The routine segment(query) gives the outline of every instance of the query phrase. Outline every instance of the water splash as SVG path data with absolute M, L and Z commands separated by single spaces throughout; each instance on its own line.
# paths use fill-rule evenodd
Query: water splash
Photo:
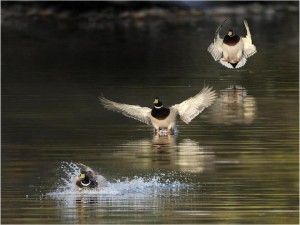
M 153 174 L 142 177 L 136 176 L 132 178 L 125 177 L 121 179 L 109 181 L 107 182 L 107 186 L 99 190 L 85 190 L 78 192 L 76 187 L 73 182 L 76 177 L 80 172 L 80 168 L 74 163 L 63 162 L 59 169 L 58 175 L 62 177 L 57 183 L 54 191 L 47 194 L 47 196 L 56 199 L 67 199 L 71 197 L 85 196 L 102 197 L 100 198 L 107 197 L 119 196 L 126 197 L 156 197 L 179 196 L 179 192 L 184 189 L 188 188 L 189 185 L 183 182 L 178 181 L 174 177 L 178 178 L 178 174 L 174 172 L 166 173 L 157 172 Z
M 56 189 L 54 192 L 60 193 L 67 191 L 76 191 L 76 187 L 75 187 L 73 182 L 80 173 L 81 170 L 80 167 L 78 167 L 76 163 L 70 162 L 62 162 L 60 167 L 57 170 L 57 176 L 60 177 L 60 178 L 56 184 Z

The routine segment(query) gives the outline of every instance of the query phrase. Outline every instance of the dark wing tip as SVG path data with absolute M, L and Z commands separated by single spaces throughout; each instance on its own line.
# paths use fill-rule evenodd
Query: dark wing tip
M 215 38 L 218 36 L 221 29 L 224 24 L 228 19 L 227 17 L 219 26 L 216 31 L 215 36 Z

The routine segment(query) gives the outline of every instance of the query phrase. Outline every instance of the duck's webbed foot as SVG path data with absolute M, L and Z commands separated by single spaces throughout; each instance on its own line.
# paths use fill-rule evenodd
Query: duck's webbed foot
M 157 128 L 159 129 L 155 129 L 155 135 L 161 136 L 170 135 L 171 133 L 171 129 L 161 128 Z
M 227 58 L 223 58 L 222 61 L 227 62 L 229 62 L 229 59 Z

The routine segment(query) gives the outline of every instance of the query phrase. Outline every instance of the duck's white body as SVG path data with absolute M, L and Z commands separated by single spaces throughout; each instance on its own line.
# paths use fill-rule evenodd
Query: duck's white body
M 170 113 L 168 117 L 162 120 L 157 119 L 154 117 L 150 115 L 149 117 L 152 125 L 157 131 L 161 129 L 166 128 L 168 130 L 174 129 L 176 125 L 177 114 L 178 114 L 177 110 L 175 108 L 171 107 L 170 109 Z
M 239 62 L 243 55 L 243 52 L 244 44 L 241 38 L 240 40 L 236 45 L 232 46 L 226 45 L 228 44 L 223 43 L 222 48 L 222 50 L 223 58 L 229 60 L 227 61 L 231 63 L 235 63 Z
M 106 186 L 107 184 L 107 180 L 101 175 L 95 175 L 96 180 L 98 183 L 98 188 L 102 188 Z

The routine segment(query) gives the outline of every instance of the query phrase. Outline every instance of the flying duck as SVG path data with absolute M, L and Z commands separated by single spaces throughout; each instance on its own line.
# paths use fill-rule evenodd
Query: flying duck
M 239 68 L 245 65 L 248 58 L 255 54 L 257 52 L 256 47 L 252 42 L 251 34 L 250 31 L 249 26 L 246 20 L 244 20 L 244 24 L 247 32 L 246 37 L 241 37 L 234 33 L 233 29 L 229 29 L 227 33 L 223 39 L 221 39 L 219 33 L 223 25 L 227 19 L 217 28 L 215 35 L 214 41 L 212 43 L 208 48 L 208 52 L 210 52 L 215 61 L 218 61 L 223 65 L 228 68 Z
M 132 105 L 119 103 L 109 100 L 102 96 L 99 99 L 102 105 L 109 110 L 119 112 L 123 114 L 128 117 L 138 120 L 149 125 L 152 125 L 155 129 L 155 133 L 159 133 L 161 129 L 167 129 L 167 134 L 172 134 L 175 128 L 177 115 L 187 124 L 207 107 L 213 104 L 217 96 L 214 90 L 210 87 L 206 86 L 196 95 L 186 100 L 179 104 L 176 104 L 170 107 L 165 107 L 160 99 L 156 97 L 153 102 L 153 108 L 143 107 L 136 105 Z
M 78 191 L 82 191 L 84 189 L 94 189 L 98 190 L 103 187 L 106 186 L 106 180 L 103 176 L 99 175 L 98 175 L 89 167 L 81 163 L 76 164 L 83 168 L 80 173 L 77 177 L 75 181 L 76 186 L 78 187 Z

